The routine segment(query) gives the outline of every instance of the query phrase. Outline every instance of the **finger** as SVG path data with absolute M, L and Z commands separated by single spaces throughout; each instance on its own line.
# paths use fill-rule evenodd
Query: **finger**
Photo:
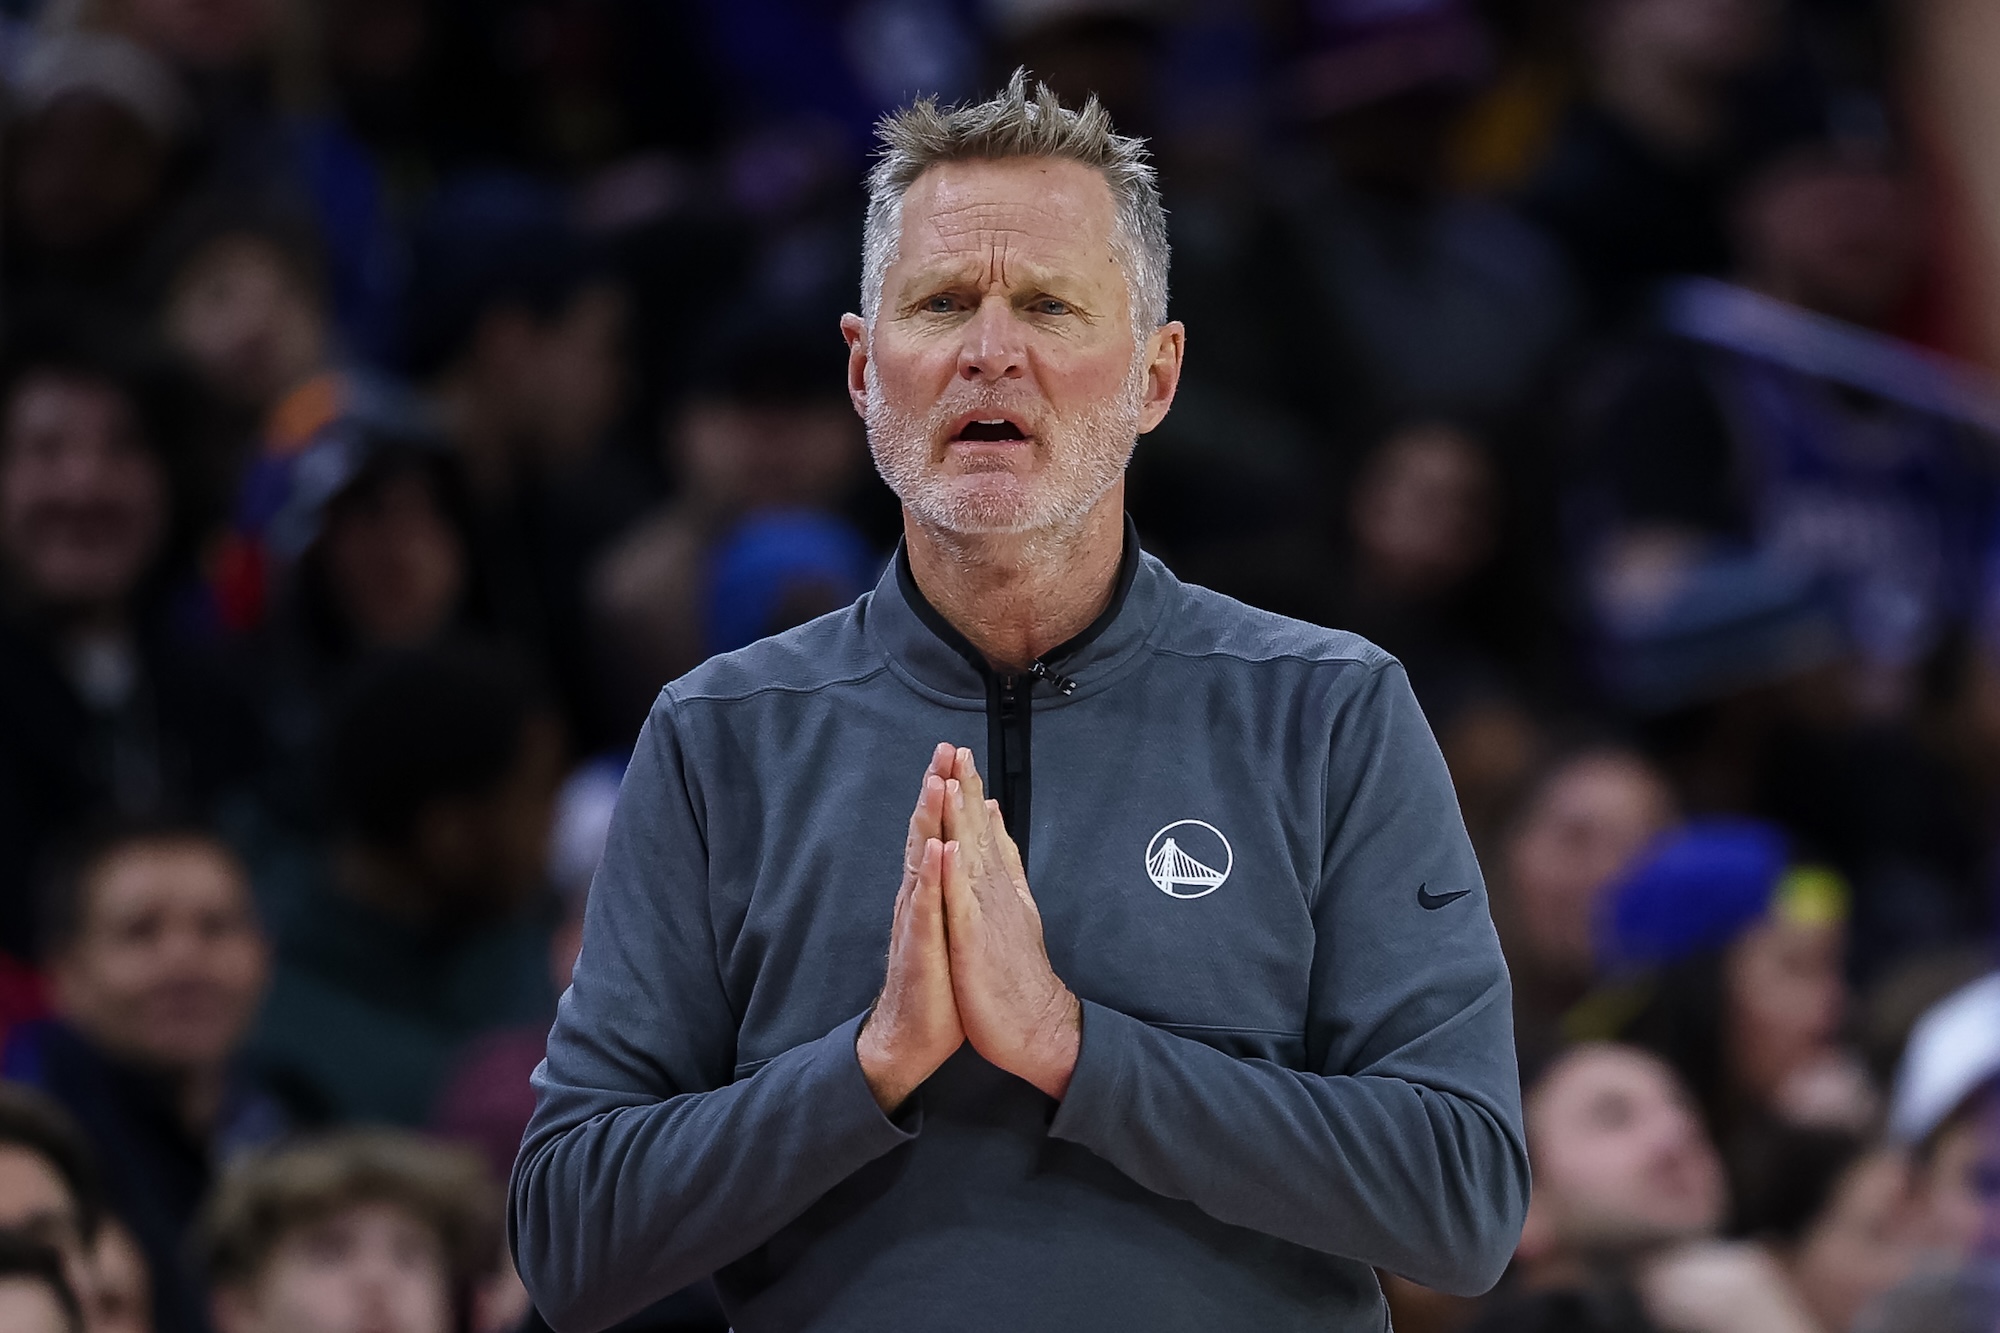
M 944 906 L 942 890 L 944 843 L 934 838 L 927 841 L 922 857 L 920 873 L 912 894 L 910 908 L 912 937 L 924 946 L 932 948 L 942 947 L 945 936 Z
M 941 866 L 941 884 L 947 931 L 962 939 L 969 938 L 969 932 L 977 925 L 979 906 L 969 880 L 962 844 L 953 839 L 944 844 Z
M 944 782 L 934 774 L 927 773 L 909 825 L 904 862 L 904 882 L 906 886 L 914 882 L 925 841 L 940 836 L 944 797 Z
M 936 775 L 941 779 L 951 776 L 956 759 L 957 749 L 948 742 L 940 741 L 935 747 L 927 773 Z
M 976 852 L 986 838 L 986 799 L 982 783 L 971 750 L 961 747 L 956 753 L 954 772 L 960 788 L 959 812 L 961 816 L 961 830 L 958 834 L 961 840 L 972 844 Z

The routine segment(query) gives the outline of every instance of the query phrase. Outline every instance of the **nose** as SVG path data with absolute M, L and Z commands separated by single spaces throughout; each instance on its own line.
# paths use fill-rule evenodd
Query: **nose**
M 1024 377 L 1026 371 L 1026 352 L 1021 325 L 1004 296 L 995 292 L 984 299 L 965 325 L 958 364 L 959 378 L 972 382 L 993 382 Z

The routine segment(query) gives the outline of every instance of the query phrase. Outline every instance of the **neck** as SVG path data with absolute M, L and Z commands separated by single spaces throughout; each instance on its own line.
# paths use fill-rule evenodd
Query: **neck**
M 1018 672 L 1084 630 L 1107 608 L 1114 593 L 1123 551 L 1123 486 L 1121 481 L 1072 529 L 1015 534 L 957 534 L 922 525 L 905 510 L 905 531 L 911 572 L 924 596 L 998 671 Z

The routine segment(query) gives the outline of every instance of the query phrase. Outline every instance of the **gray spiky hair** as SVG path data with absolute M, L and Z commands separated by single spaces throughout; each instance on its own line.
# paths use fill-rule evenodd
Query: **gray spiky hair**
M 1166 321 L 1170 245 L 1156 174 L 1142 139 L 1118 134 L 1094 94 L 1076 112 L 1065 108 L 1048 85 L 1036 81 L 1031 92 L 1027 70 L 1017 68 L 1004 91 L 988 101 L 942 108 L 930 97 L 883 117 L 875 130 L 881 148 L 867 179 L 869 198 L 863 249 L 862 310 L 871 327 L 880 307 L 885 275 L 897 256 L 904 194 L 927 169 L 945 162 L 1029 157 L 1074 161 L 1099 171 L 1112 192 L 1115 206 L 1115 244 L 1126 272 L 1134 328 L 1141 339 Z

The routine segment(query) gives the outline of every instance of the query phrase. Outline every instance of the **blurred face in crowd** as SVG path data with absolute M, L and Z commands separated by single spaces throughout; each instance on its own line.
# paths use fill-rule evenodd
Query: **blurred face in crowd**
M 52 370 L 30 373 L 15 386 L 0 422 L 0 553 L 17 585 L 35 602 L 54 609 L 85 610 L 115 607 L 134 592 L 158 552 L 166 530 L 169 497 L 163 468 L 145 442 L 130 400 L 111 383 Z
M 1881 325 L 1892 318 L 1909 293 L 1921 257 L 1922 227 L 1916 187 L 1908 175 L 1882 163 L 1830 160 L 1824 154 L 1787 161 L 1766 174 L 1744 200 L 1741 223 L 1744 266 L 1751 281 L 1778 297 L 1831 316 L 1865 325 Z
M 279 0 L 119 0 L 118 8 L 134 36 L 171 60 L 198 69 L 215 69 L 239 66 L 260 56 L 272 40 L 277 27 Z
M 1793 1285 L 1825 1330 L 1849 1330 L 1862 1309 L 1909 1276 L 1917 1256 L 1911 1216 L 1908 1165 L 1898 1153 L 1884 1151 L 1869 1154 L 1850 1166 L 1836 1185 L 1823 1210 L 1787 1257 Z
M 465 543 L 442 506 L 431 477 L 419 467 L 408 467 L 343 494 L 330 507 L 316 553 L 335 607 L 347 629 L 361 642 L 372 647 L 414 646 L 433 638 L 446 627 L 464 595 L 468 575 Z
M 1447 591 L 1475 572 L 1491 555 L 1496 534 L 1497 485 L 1490 460 L 1476 441 L 1454 427 L 1434 424 L 1411 427 L 1391 438 L 1372 461 L 1356 493 L 1353 510 L 1355 539 L 1366 578 L 1384 593 L 1424 598 Z
M 850 314 L 842 322 L 851 349 L 849 391 L 864 419 L 877 466 L 914 521 L 935 531 L 964 535 L 1074 530 L 1120 483 L 1137 437 L 1163 420 L 1179 376 L 1181 330 L 1173 323 L 1135 344 L 1127 273 L 1116 256 L 1113 196 L 1101 173 L 1073 161 L 1009 159 L 947 163 L 924 172 L 903 196 L 899 249 L 885 276 L 880 307 L 869 324 Z
M 1761 1105 L 1774 1106 L 1790 1081 L 1834 1053 L 1847 1002 L 1843 963 L 1845 932 L 1841 924 L 1797 922 L 1775 915 L 1755 925 L 1732 945 L 1725 961 L 1731 1067 L 1737 1084 Z
M 70 1333 L 71 1325 L 55 1292 L 46 1282 L 25 1278 L 0 1279 L 0 1327 L 12 1333 Z
M 1536 1185 L 1520 1253 L 1528 1261 L 1628 1256 L 1677 1241 L 1707 1236 L 1719 1225 L 1725 1204 L 1724 1178 L 1719 1160 L 1684 1090 L 1664 1063 L 1635 1050 L 1611 1045 L 1582 1046 L 1563 1057 L 1532 1092 L 1526 1108 L 1529 1144 Z
M 407 1209 L 388 1202 L 361 1202 L 299 1227 L 279 1241 L 259 1276 L 246 1288 L 218 1292 L 214 1309 L 219 1333 L 446 1333 L 454 1326 L 450 1278 L 441 1243 L 435 1231 Z
M 233 857 L 204 839 L 141 842 L 116 851 L 92 873 L 83 889 L 78 935 L 52 962 L 55 1002 L 63 1016 L 105 1048 L 147 1066 L 169 1071 L 214 1071 L 232 1055 L 250 1024 L 268 977 L 267 949 L 243 874 Z
M 1675 817 L 1674 800 L 1663 779 L 1638 756 L 1614 751 L 1582 755 L 1570 761 L 1545 780 L 1504 847 L 1507 899 L 1514 936 L 1528 957 L 1523 960 L 1555 977 L 1576 981 L 1589 978 L 1593 964 L 1592 920 L 1600 894 L 1631 861 Z
M 1924 1240 L 1929 1247 L 1957 1259 L 1973 1253 L 2000 1253 L 2000 1084 L 1990 1084 L 1937 1132 L 1917 1169 L 1917 1188 Z
M 109 99 L 86 93 L 74 93 L 60 98 L 18 129 L 13 167 L 13 211 L 24 240 L 45 253 L 68 255 L 83 253 L 126 235 L 151 212 L 164 182 L 170 151 L 134 114 Z
M 72 1288 L 81 1291 L 89 1290 L 90 1268 L 79 1207 L 64 1178 L 46 1158 L 22 1145 L 0 1142 L 0 1230 L 20 1233 L 61 1253 Z
M 724 510 L 781 507 L 826 507 L 838 502 L 849 484 L 862 452 L 852 413 L 838 401 L 765 406 L 696 399 L 678 417 L 676 439 L 680 468 L 690 493 Z
M 608 282 L 583 287 L 564 308 L 546 320 L 525 307 L 503 306 L 485 314 L 475 336 L 473 351 L 482 391 L 495 395 L 516 434 L 536 451 L 535 463 L 556 469 L 589 458 L 615 423 L 623 405 L 627 381 L 623 343 L 629 314 L 623 291 Z
M 217 395 L 237 407 L 265 411 L 284 393 L 320 368 L 327 352 L 324 315 L 318 295 L 274 244 L 250 233 L 220 237 L 194 254 L 176 275 L 164 317 L 167 335 Z

